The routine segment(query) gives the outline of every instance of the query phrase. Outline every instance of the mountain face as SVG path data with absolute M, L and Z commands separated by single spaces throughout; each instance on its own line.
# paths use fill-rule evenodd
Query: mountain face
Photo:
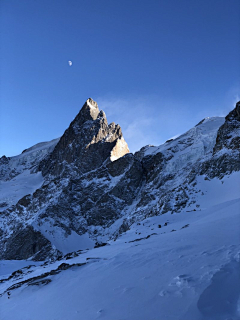
M 89 98 L 61 138 L 37 145 L 24 151 L 21 155 L 10 158 L 3 156 L 0 160 L 0 259 L 23 259 L 44 260 L 48 258 L 59 259 L 70 252 L 91 248 L 105 243 L 110 239 L 116 239 L 123 233 L 130 229 L 134 222 L 139 223 L 148 217 L 158 216 L 168 212 L 179 213 L 183 211 L 201 211 L 204 200 L 210 201 L 205 189 L 206 184 L 212 181 L 219 180 L 233 172 L 240 171 L 240 103 L 225 117 L 205 118 L 193 128 L 177 138 L 157 147 L 146 146 L 134 154 L 130 153 L 119 126 L 112 123 L 108 125 L 105 113 L 99 110 L 96 102 Z
M 49 174 L 55 177 L 67 177 L 82 174 L 100 167 L 106 162 L 113 161 L 123 156 L 130 151 L 123 137 L 120 126 L 113 123 L 108 125 L 105 113 L 103 111 L 99 111 L 97 103 L 90 98 L 85 103 L 79 113 L 62 136 L 51 154 L 39 164 L 39 170 L 42 171 L 43 176 L 49 175 Z

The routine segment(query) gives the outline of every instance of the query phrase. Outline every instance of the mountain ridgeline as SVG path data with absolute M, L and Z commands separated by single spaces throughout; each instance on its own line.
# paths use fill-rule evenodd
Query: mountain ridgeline
M 198 200 L 205 196 L 200 181 L 209 181 L 213 179 L 221 179 L 235 171 L 240 171 L 240 101 L 226 117 L 206 118 L 184 134 L 157 147 L 147 145 L 134 154 L 129 153 L 128 146 L 124 139 L 120 126 L 114 123 L 108 124 L 105 113 L 99 110 L 96 102 L 89 98 L 61 138 L 38 144 L 24 151 L 21 155 L 9 158 L 4 155 L 0 160 L 0 259 L 23 259 L 44 260 L 48 258 L 57 259 L 67 253 L 94 247 L 111 239 L 116 239 L 129 229 L 134 222 L 139 222 L 150 216 L 160 215 L 167 212 L 182 213 L 187 210 L 192 212 L 201 210 Z

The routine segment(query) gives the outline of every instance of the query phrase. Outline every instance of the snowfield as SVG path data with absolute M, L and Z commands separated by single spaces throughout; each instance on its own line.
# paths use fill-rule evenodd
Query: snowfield
M 43 182 L 43 178 L 41 172 L 36 173 L 34 174 L 30 174 L 30 170 L 25 170 L 24 172 L 18 175 L 12 179 L 8 181 L 0 181 L 0 202 L 2 203 L 6 203 L 6 205 L 1 207 L 1 211 L 7 208 L 12 205 L 16 204 L 21 198 L 28 194 L 32 194 L 36 189 L 40 188 Z
M 39 143 L 35 145 L 30 148 L 23 151 L 23 153 L 17 156 L 10 158 L 7 164 L 3 166 L 2 173 L 0 169 L 0 211 L 2 211 L 13 205 L 15 205 L 20 199 L 26 195 L 31 194 L 36 190 L 41 187 L 44 180 L 43 179 L 41 172 L 35 173 L 31 171 L 35 164 L 46 156 L 55 146 L 59 139 L 55 139 L 48 142 Z
M 203 210 L 161 215 L 156 217 L 148 218 L 140 223 L 134 224 L 132 228 L 115 241 L 110 241 L 107 246 L 83 251 L 76 257 L 42 265 L 32 261 L 0 261 L 1 279 L 6 279 L 13 271 L 28 265 L 35 265 L 6 281 L 2 281 L 0 285 L 0 320 L 92 320 L 96 319 L 111 320 L 240 320 L 240 220 L 239 173 L 235 173 L 230 176 L 226 176 L 223 181 L 201 181 L 206 190 L 206 194 L 216 186 L 216 193 L 211 194 L 211 201 L 213 205 Z M 36 279 L 31 282 L 25 281 L 42 275 L 41 281 Z M 11 286 L 20 282 L 24 282 L 12 290 Z M 230 188 L 227 184 L 230 180 L 235 188 Z M 49 272 L 58 268 L 62 270 L 57 273 Z M 67 268 L 60 266 L 64 263 L 68 264 Z M 234 189 L 239 191 L 232 194 Z M 205 202 L 201 207 L 207 206 Z M 204 201 L 204 196 L 200 198 Z

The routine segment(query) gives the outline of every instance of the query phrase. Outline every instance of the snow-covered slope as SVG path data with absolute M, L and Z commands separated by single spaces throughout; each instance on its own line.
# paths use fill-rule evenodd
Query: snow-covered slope
M 43 178 L 41 173 L 40 172 L 31 174 L 30 170 L 24 170 L 24 171 L 16 176 L 10 180 L 6 181 L 0 181 L 0 211 L 2 211 L 13 205 L 14 205 L 22 198 L 26 195 L 28 194 L 32 194 L 36 189 L 40 188 L 43 182 Z
M 24 150 L 20 155 L 12 157 L 8 157 L 4 156 L 0 158 L 0 176 L 1 180 L 5 181 L 9 180 L 26 170 L 34 170 L 40 161 L 45 158 L 48 154 L 52 152 L 59 140 L 59 138 L 47 142 L 39 143 L 29 148 Z
M 178 138 L 168 140 L 166 143 L 157 147 L 152 146 L 144 147 L 142 157 L 148 155 L 153 155 L 159 152 L 165 152 L 172 149 L 177 149 L 178 151 L 177 158 L 180 163 L 180 167 L 188 161 L 195 161 L 205 155 L 212 152 L 216 141 L 217 132 L 219 128 L 224 122 L 224 117 L 214 117 L 210 118 L 206 118 L 201 121 L 194 127 L 185 133 L 177 137 Z M 172 158 L 172 162 L 174 162 Z
M 40 188 L 43 182 L 43 178 L 41 172 L 36 172 L 36 167 L 39 163 L 47 154 L 51 153 L 57 143 L 59 140 L 58 138 L 48 142 L 39 143 L 32 147 L 23 151 L 20 155 L 14 157 L 8 158 L 4 156 L 0 159 L 0 212 L 7 208 L 11 206 L 16 204 L 21 198 L 28 194 L 32 194 L 36 189 Z
M 110 241 L 108 246 L 79 252 L 78 256 L 47 264 L 32 266 L 11 274 L 19 268 L 34 263 L 21 261 L 2 261 L 0 265 L 2 269 L 0 291 L 2 295 L 0 299 L 0 314 L 2 320 L 67 320 L 92 320 L 97 319 L 110 320 L 114 319 L 137 320 L 224 320 L 229 319 L 240 320 L 240 248 L 239 244 L 240 216 L 240 198 L 196 212 L 185 212 L 173 215 L 169 213 L 156 217 L 151 217 L 133 225 L 132 228 L 115 241 Z M 217 203 L 222 195 L 226 197 L 226 188 L 216 195 L 212 203 Z M 5 272 L 9 264 L 9 272 Z M 9 278 L 8 282 L 3 280 Z

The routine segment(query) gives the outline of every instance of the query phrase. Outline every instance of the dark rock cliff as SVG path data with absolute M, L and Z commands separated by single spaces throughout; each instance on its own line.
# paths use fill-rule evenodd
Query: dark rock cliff
M 108 125 L 105 113 L 103 111 L 99 111 L 97 103 L 90 98 L 85 103 L 79 113 L 72 122 L 61 138 L 51 154 L 39 164 L 39 170 L 42 171 L 43 176 L 50 174 L 56 177 L 61 176 L 66 176 L 83 173 L 93 170 L 101 166 L 106 161 L 115 160 L 129 152 L 127 144 L 124 140 L 120 126 L 113 123 Z
M 15 172 L 15 177 L 25 169 L 35 173 L 41 171 L 44 178 L 42 186 L 31 194 L 27 194 L 7 209 L 1 211 L 0 246 L 0 259 L 22 259 L 31 258 L 37 260 L 56 257 L 60 254 L 56 239 L 60 235 L 65 241 L 73 234 L 78 237 L 87 234 L 94 242 L 100 242 L 99 238 L 112 239 L 128 229 L 132 223 L 154 215 L 179 212 L 185 208 L 197 206 L 195 195 L 200 192 L 195 179 L 203 174 L 207 179 L 220 178 L 234 171 L 240 171 L 240 102 L 226 118 L 207 118 L 181 136 L 158 147 L 146 146 L 134 155 L 130 154 L 119 125 L 112 124 L 108 125 L 105 113 L 99 110 L 96 102 L 89 98 L 60 139 L 55 140 L 43 149 L 36 147 L 31 148 L 15 159 L 4 157 L 0 159 L 0 172 L 3 176 L 2 181 L 11 179 L 9 172 Z
M 240 170 L 240 134 L 239 136 L 240 128 L 240 102 L 237 102 L 236 107 L 226 116 L 224 124 L 220 127 L 218 131 L 215 145 L 213 149 L 213 157 L 208 161 L 204 163 L 201 169 L 201 173 L 207 175 L 212 178 L 217 176 L 222 177 L 227 173 Z

